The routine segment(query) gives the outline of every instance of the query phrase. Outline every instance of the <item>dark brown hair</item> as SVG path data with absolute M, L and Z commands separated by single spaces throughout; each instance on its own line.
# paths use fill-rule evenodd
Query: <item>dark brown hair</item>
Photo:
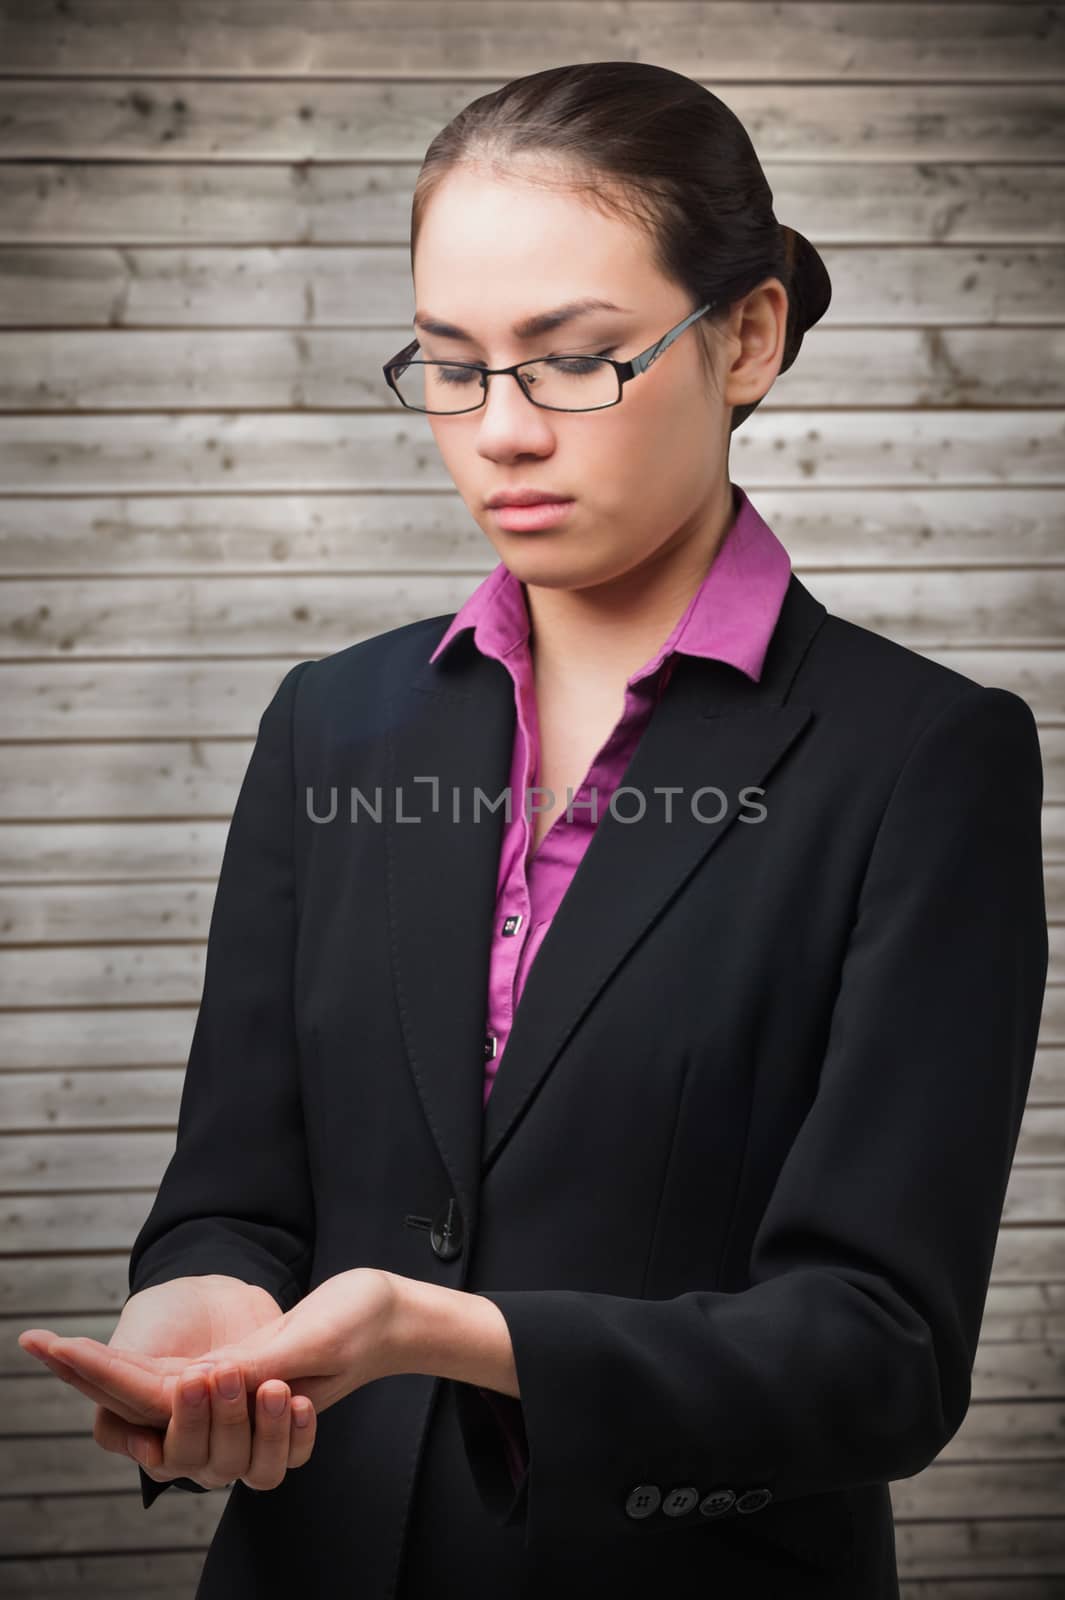
M 705 359 L 709 352 L 702 325 L 727 316 L 729 306 L 771 275 L 787 289 L 789 308 L 781 372 L 793 364 L 806 330 L 822 317 L 831 299 L 831 281 L 820 255 L 803 235 L 777 223 L 771 191 L 745 126 L 724 102 L 696 81 L 664 67 L 644 62 L 610 61 L 566 65 L 514 79 L 469 103 L 431 140 L 413 192 L 410 247 L 412 270 L 419 229 L 432 193 L 449 171 L 464 165 L 580 191 L 602 210 L 625 213 L 648 232 L 660 271 L 687 290 L 694 306 L 713 300 L 716 308 L 694 326 Z M 757 402 L 732 409 L 733 431 L 756 408 Z M 526 170 L 525 155 L 539 157 L 535 172 Z

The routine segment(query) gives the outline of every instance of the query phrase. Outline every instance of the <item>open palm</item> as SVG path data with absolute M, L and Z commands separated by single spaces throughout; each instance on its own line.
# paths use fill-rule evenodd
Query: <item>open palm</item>
M 265 1290 L 228 1276 L 183 1277 L 139 1291 L 127 1302 L 106 1348 L 94 1340 L 66 1339 L 47 1328 L 28 1328 L 19 1335 L 20 1346 L 46 1363 L 49 1370 L 115 1416 L 138 1426 L 165 1427 L 173 1413 L 173 1392 L 182 1371 L 209 1351 L 239 1343 L 282 1315 L 279 1306 Z M 111 1382 L 106 1359 L 96 1364 L 91 1378 L 54 1354 L 54 1348 L 81 1344 L 122 1353 L 114 1362 L 115 1380 Z

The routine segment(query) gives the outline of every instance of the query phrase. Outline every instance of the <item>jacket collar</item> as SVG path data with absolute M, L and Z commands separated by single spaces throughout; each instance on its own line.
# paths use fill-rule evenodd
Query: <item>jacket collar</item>
M 460 637 L 445 661 L 429 659 L 394 697 L 390 706 L 386 820 L 390 934 L 403 1037 L 416 1088 L 467 1225 L 473 1225 L 481 1179 L 520 1130 L 524 1116 L 589 1008 L 598 1004 L 620 964 L 660 911 L 728 833 L 743 804 L 738 791 L 762 783 L 805 729 L 813 710 L 788 698 L 797 668 L 827 612 L 792 572 L 759 681 L 719 660 L 682 655 L 621 781 L 646 795 L 647 811 L 637 824 L 619 822 L 606 810 L 530 970 L 491 1097 L 483 1104 L 485 1010 L 504 808 L 487 809 L 509 783 L 515 716 L 513 684 L 504 664 L 478 650 L 470 633 Z M 725 793 L 728 808 L 715 824 L 694 817 L 688 799 L 709 782 Z M 668 824 L 655 786 L 678 785 L 682 795 Z M 483 797 L 480 817 L 472 817 L 477 792 Z

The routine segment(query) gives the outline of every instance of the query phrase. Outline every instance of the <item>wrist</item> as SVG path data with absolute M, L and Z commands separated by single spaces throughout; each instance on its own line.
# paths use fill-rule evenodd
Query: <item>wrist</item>
M 493 1389 L 518 1399 L 520 1395 L 508 1326 L 498 1307 L 482 1295 L 388 1273 L 392 1294 L 388 1340 L 390 1369 L 394 1374 L 414 1372 L 451 1379 Z

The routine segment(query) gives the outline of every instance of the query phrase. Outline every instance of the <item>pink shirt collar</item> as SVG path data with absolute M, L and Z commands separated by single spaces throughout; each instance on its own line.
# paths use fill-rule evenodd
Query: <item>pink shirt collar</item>
M 667 639 L 651 659 L 627 680 L 630 686 L 655 671 L 672 651 L 727 661 L 758 682 L 765 656 L 792 573 L 789 554 L 738 484 L 732 485 L 737 514 L 700 586 Z M 461 605 L 429 659 L 434 664 L 461 630 L 473 628 L 475 644 L 482 653 L 501 659 L 528 640 L 531 625 L 523 585 L 501 561 Z

